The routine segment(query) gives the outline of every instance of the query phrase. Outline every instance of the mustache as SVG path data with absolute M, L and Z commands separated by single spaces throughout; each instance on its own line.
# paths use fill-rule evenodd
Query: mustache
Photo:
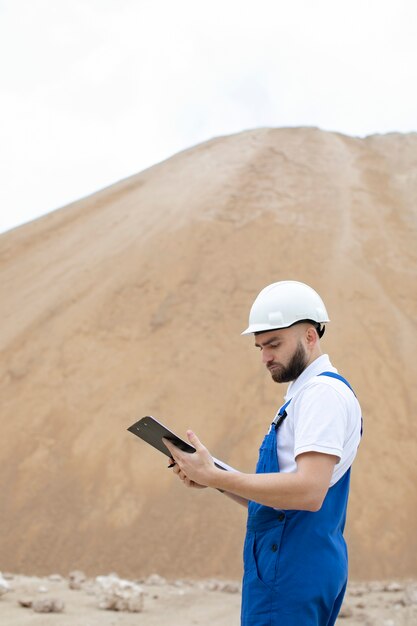
M 282 364 L 274 362 L 272 363 L 270 363 L 266 366 L 269 371 L 276 368 L 283 368 Z

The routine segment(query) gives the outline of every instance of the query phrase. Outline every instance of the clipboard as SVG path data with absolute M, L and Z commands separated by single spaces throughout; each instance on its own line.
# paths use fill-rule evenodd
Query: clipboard
M 196 449 L 190 444 L 182 439 L 160 422 L 152 416 L 145 416 L 130 426 L 127 430 L 158 450 L 167 456 L 171 458 L 171 453 L 162 441 L 163 436 L 183 451 L 189 453 L 195 453 Z M 226 471 L 236 471 L 232 467 L 213 457 L 214 462 L 217 467 Z

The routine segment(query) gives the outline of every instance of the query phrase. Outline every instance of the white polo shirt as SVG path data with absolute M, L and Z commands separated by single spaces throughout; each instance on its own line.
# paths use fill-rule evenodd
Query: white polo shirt
M 296 472 L 296 457 L 303 453 L 313 451 L 336 456 L 340 459 L 335 466 L 330 486 L 334 485 L 350 467 L 355 457 L 360 440 L 361 422 L 361 409 L 359 403 L 351 389 L 344 382 L 330 377 L 317 375 L 327 371 L 338 373 L 332 365 L 326 353 L 312 362 L 296 380 L 289 384 L 284 401 L 292 400 L 286 410 L 287 416 L 278 430 L 277 439 L 277 447 L 280 472 Z

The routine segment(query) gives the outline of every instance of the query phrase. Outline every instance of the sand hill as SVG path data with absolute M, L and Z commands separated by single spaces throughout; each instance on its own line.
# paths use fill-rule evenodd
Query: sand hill
M 127 577 L 157 572 L 165 576 L 240 576 L 245 511 L 215 491 L 189 492 L 168 472 L 164 458 L 125 430 L 142 415 L 151 413 L 183 433 L 190 425 L 214 454 L 242 470 L 251 471 L 256 461 L 258 443 L 285 390 L 271 382 L 250 339 L 241 337 L 254 296 L 269 282 L 289 278 L 308 282 L 324 296 L 332 321 L 322 343 L 339 369 L 353 383 L 363 406 L 366 433 L 354 471 L 348 525 L 352 577 L 369 578 L 416 575 L 416 361 L 416 267 L 417 135 L 394 134 L 357 139 L 309 128 L 257 130 L 209 141 L 131 178 L 0 237 L 1 339 L 0 537 L 1 569 L 41 574 L 81 568 L 92 574 L 114 570 Z

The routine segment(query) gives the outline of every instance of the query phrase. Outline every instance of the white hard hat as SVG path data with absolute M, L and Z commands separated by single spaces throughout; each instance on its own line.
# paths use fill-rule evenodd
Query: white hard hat
M 286 328 L 301 320 L 311 320 L 318 323 L 330 322 L 324 303 L 317 292 L 306 284 L 296 281 L 281 281 L 267 286 L 259 293 L 252 306 L 249 317 L 249 326 L 241 335 L 270 331 L 275 329 Z

